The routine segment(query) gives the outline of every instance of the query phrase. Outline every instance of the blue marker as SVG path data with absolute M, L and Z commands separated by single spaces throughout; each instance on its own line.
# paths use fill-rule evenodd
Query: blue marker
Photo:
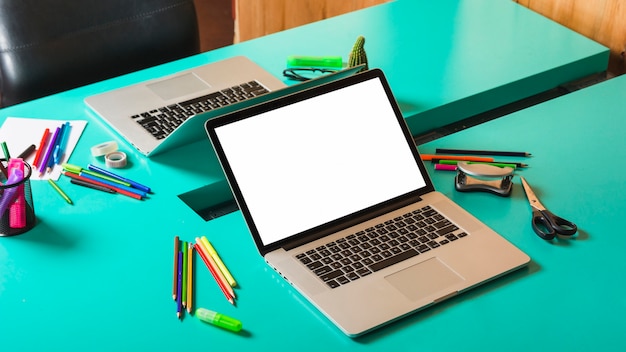
M 136 182 L 113 173 L 107 170 L 103 169 L 91 164 L 88 164 L 88 169 L 105 175 L 121 181 L 129 183 L 131 186 L 138 189 L 148 193 L 150 192 L 150 188 Z
M 64 154 L 68 138 L 70 133 L 71 127 L 70 123 L 66 122 L 62 127 L 60 136 L 59 141 L 55 147 L 53 155 L 54 164 L 60 164 Z
M 143 191 L 132 187 L 129 187 L 113 182 L 107 180 L 99 177 L 94 176 L 85 172 L 80 172 L 80 174 L 79 175 L 85 178 L 102 183 L 106 184 L 106 185 L 121 189 L 138 195 L 142 197 L 142 198 L 146 198 L 147 194 Z

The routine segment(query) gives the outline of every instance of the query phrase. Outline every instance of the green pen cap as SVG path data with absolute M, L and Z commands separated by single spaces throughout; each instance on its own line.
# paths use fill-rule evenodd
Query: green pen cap
M 66 163 L 65 162 L 62 166 L 64 170 L 75 174 L 79 174 L 82 170 L 83 169 L 79 166 L 74 165 Z
M 235 332 L 239 332 L 242 328 L 242 323 L 238 320 L 216 312 L 203 308 L 196 308 L 195 314 L 198 318 L 204 322 L 218 326 L 222 328 L 230 330 Z
M 287 57 L 287 67 L 320 67 L 341 68 L 343 64 L 341 56 L 304 56 L 292 55 Z

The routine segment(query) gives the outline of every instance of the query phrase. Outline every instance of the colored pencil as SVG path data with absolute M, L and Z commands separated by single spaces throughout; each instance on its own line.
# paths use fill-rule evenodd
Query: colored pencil
M 105 184 L 101 182 L 89 179 L 73 173 L 65 171 L 67 172 L 62 173 L 66 176 L 99 186 L 108 188 L 112 189 L 118 193 L 122 194 L 135 199 L 140 200 L 142 199 L 142 197 L 136 193 L 128 192 L 122 189 Z
M 108 193 L 116 193 L 116 191 L 110 188 L 97 185 L 86 182 L 81 180 L 71 178 L 70 182 L 73 184 L 79 185 L 85 187 L 101 191 Z
M 436 150 L 436 154 L 460 154 L 481 155 L 504 156 L 513 156 L 528 157 L 532 154 L 527 152 L 505 151 L 478 150 L 453 149 L 438 148 Z
M 179 236 L 175 236 L 174 241 L 174 254 L 173 275 L 173 283 L 172 296 L 175 301 L 177 299 L 178 281 L 178 263 L 179 241 Z
M 187 294 L 186 307 L 189 314 L 193 313 L 192 312 L 193 292 L 193 279 L 194 275 L 193 256 L 193 250 L 194 248 L 192 243 L 188 243 L 188 263 L 187 268 L 188 266 L 187 289 Z
M 420 154 L 422 161 L 430 161 L 434 159 L 445 160 L 451 160 L 472 161 L 493 162 L 494 158 L 490 157 L 486 157 L 464 156 L 442 155 L 434 154 Z
M 48 179 L 48 182 L 57 192 L 68 204 L 73 204 L 72 200 L 68 197 L 66 193 L 51 179 Z
M 214 260 L 220 270 L 231 287 L 235 287 L 237 285 L 235 280 L 219 256 L 214 248 L 205 236 L 202 236 L 201 239 L 203 245 L 204 245 L 208 252 Z
M 178 254 L 178 263 L 177 284 L 177 317 L 180 319 L 182 316 L 182 279 L 183 257 L 183 253 L 179 251 Z
M 199 242 L 194 245 L 196 251 L 200 256 L 211 273 L 218 285 L 229 302 L 234 305 L 234 299 L 229 293 L 224 284 L 217 275 L 216 270 L 218 268 L 215 268 L 210 264 L 209 257 L 204 251 Z
M 229 283 L 225 276 L 220 269 L 207 246 L 203 242 L 201 238 L 196 238 L 196 241 L 200 246 L 207 257 L 210 263 L 215 270 L 217 275 L 219 279 L 224 285 L 226 289 L 233 298 L 236 298 L 235 293 L 232 287 Z
M 182 296 L 181 298 L 182 302 L 182 307 L 185 308 L 186 306 L 187 293 L 188 269 L 188 244 L 186 241 L 182 241 L 181 245 L 181 249 L 183 254 L 183 258 L 182 279 L 182 288 L 181 292 Z

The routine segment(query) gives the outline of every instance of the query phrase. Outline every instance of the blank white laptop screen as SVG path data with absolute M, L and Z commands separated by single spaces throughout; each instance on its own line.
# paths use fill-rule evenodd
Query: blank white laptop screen
M 263 244 L 267 245 L 379 203 L 418 189 L 426 184 L 379 79 L 372 79 L 364 82 L 276 109 L 216 128 L 216 132 L 247 205 Z M 302 134 L 282 133 L 301 129 Z

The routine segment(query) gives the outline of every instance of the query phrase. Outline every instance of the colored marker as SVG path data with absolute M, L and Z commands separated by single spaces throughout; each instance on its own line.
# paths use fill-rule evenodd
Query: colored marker
M 48 147 L 39 167 L 40 177 L 44 172 L 48 166 L 48 163 L 52 154 L 58 138 L 61 128 L 57 127 L 48 146 Z
M 79 175 L 69 172 L 65 171 L 67 172 L 62 173 L 66 176 L 96 185 L 112 189 L 118 193 L 128 196 L 135 199 L 139 200 L 143 199 L 141 196 L 135 193 L 131 192 L 129 192 L 120 188 L 111 186 L 95 180 L 89 179 Z
M 19 154 L 17 158 L 20 159 L 25 159 L 29 157 L 35 150 L 36 149 L 36 145 L 32 144 L 30 146 L 26 148 L 23 152 Z
M 9 212 L 9 226 L 12 228 L 22 228 L 26 227 L 26 203 L 25 196 L 24 185 L 23 183 L 17 186 L 17 192 L 15 201 L 10 205 Z M 25 174 L 25 165 L 22 158 L 12 158 L 9 162 L 9 172 L 13 172 L 13 170 L 18 170 L 23 174 Z
M 71 127 L 70 122 L 66 122 L 63 126 L 61 135 L 59 141 L 55 147 L 53 155 L 54 164 L 60 164 L 64 156 L 66 146 L 69 135 L 70 135 Z
M 65 163 L 62 165 L 64 170 L 77 174 L 85 173 L 86 174 L 91 175 L 100 179 L 108 181 L 128 187 L 132 187 L 130 183 L 119 180 L 94 171 L 88 170 L 76 165 Z
M 87 179 L 94 181 L 99 182 L 107 186 L 116 190 L 120 189 L 130 193 L 138 194 L 137 195 L 142 198 L 144 198 L 148 195 L 146 193 L 140 190 L 115 183 L 115 182 L 108 181 L 92 175 L 88 174 L 82 171 L 79 175 Z
M 1 146 L 6 160 L 9 160 L 11 158 L 6 142 L 5 143 L 4 141 L 0 143 Z
M 49 128 L 46 128 L 41 139 L 39 146 L 37 149 L 34 159 L 33 164 L 33 166 L 38 167 L 39 167 L 39 163 L 42 155 L 43 150 L 45 150 L 46 144 L 48 139 L 50 135 L 50 131 Z
M 435 164 L 434 168 L 435 170 L 444 171 L 456 171 L 457 168 L 456 165 L 442 164 Z
M 147 193 L 151 191 L 150 187 L 141 184 L 129 179 L 123 177 L 113 173 L 107 170 L 103 169 L 89 163 L 88 168 L 88 169 L 108 176 L 124 182 L 128 182 L 132 187 L 139 189 Z
M 201 321 L 226 329 L 235 332 L 239 332 L 242 328 L 242 323 L 238 320 L 222 314 L 203 308 L 198 308 L 196 311 L 196 315 Z

